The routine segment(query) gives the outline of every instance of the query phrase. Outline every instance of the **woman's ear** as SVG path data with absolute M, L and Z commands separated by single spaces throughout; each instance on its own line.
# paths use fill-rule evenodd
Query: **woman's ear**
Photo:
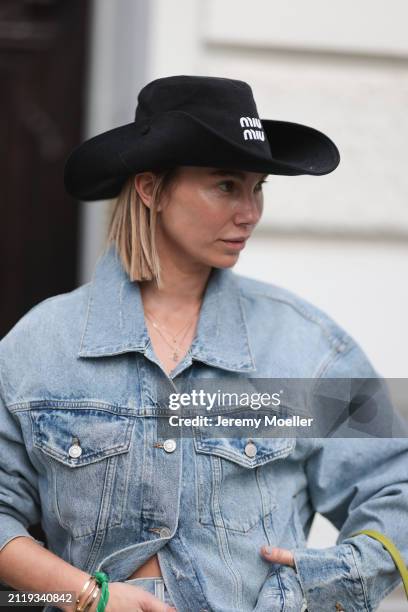
M 152 172 L 143 172 L 135 175 L 134 179 L 134 183 L 136 191 L 144 204 L 150 209 L 156 179 L 156 175 Z

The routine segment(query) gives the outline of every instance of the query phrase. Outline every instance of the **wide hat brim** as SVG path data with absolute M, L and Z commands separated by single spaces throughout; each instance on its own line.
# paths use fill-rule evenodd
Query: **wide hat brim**
M 260 119 L 269 145 L 271 155 L 265 155 L 249 150 L 246 141 L 241 144 L 221 134 L 211 126 L 183 111 L 168 111 L 157 116 L 147 124 L 139 125 L 134 122 L 113 129 L 91 138 L 72 151 L 65 164 L 64 181 L 67 192 L 77 199 L 86 201 L 116 198 L 128 176 L 139 172 L 181 166 L 218 167 L 281 175 L 322 175 L 330 173 L 338 166 L 340 159 L 339 151 L 333 141 L 323 133 L 309 126 L 285 121 Z

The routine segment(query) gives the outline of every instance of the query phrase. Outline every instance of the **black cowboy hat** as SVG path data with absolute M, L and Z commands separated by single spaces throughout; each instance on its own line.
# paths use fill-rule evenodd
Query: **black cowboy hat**
M 66 162 L 64 179 L 67 192 L 79 200 L 96 200 L 113 198 L 118 195 L 127 177 L 140 172 L 183 165 L 227 168 L 282 175 L 322 175 L 334 171 L 340 160 L 338 149 L 328 137 L 314 128 L 291 122 L 259 118 L 251 87 L 244 81 L 218 77 L 181 75 L 156 79 L 146 85 L 139 93 L 134 121 L 98 135 L 86 141 L 73 151 Z

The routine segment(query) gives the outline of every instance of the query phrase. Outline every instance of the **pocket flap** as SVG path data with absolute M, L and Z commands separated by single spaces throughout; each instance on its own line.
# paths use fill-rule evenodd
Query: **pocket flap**
M 274 460 L 287 456 L 294 450 L 296 443 L 296 438 L 229 438 L 218 438 L 205 435 L 199 430 L 195 429 L 194 434 L 194 443 L 197 452 L 218 456 L 229 460 L 239 464 L 244 467 L 253 468 Z
M 130 417 L 103 410 L 91 408 L 49 408 L 33 409 L 31 413 L 34 445 L 46 454 L 70 467 L 75 467 L 95 462 L 107 457 L 129 451 L 133 421 Z M 75 453 L 70 452 L 73 446 L 77 447 Z

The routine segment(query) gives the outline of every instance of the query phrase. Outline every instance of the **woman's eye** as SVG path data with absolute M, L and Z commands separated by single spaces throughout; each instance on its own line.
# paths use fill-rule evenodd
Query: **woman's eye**
M 224 181 L 218 185 L 221 189 L 221 190 L 225 192 L 229 192 L 233 187 L 233 181 Z M 222 188 L 226 186 L 226 189 Z
M 221 189 L 223 191 L 227 193 L 232 191 L 234 188 L 234 182 L 229 180 L 219 183 L 218 185 Z M 263 180 L 256 184 L 255 191 L 262 191 L 262 185 L 268 181 L 264 180 Z

